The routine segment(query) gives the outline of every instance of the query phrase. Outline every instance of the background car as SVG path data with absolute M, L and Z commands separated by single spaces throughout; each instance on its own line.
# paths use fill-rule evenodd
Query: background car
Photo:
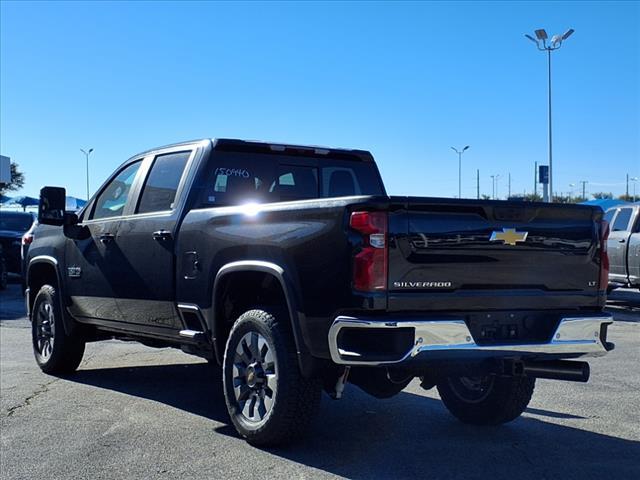
M 22 260 L 21 256 L 22 244 L 22 237 L 32 226 L 35 220 L 34 214 L 27 212 L 19 212 L 2 210 L 0 213 L 0 244 L 2 247 L 6 268 L 8 273 L 22 276 Z

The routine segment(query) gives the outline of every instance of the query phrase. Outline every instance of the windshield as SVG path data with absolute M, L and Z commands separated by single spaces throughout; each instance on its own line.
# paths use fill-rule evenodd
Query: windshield
M 26 232 L 31 226 L 33 222 L 33 217 L 29 214 L 20 214 L 1 212 L 0 215 L 0 230 L 17 231 L 22 232 Z

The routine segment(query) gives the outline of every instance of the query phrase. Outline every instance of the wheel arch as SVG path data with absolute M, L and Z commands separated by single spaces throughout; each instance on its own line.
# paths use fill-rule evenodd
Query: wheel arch
M 64 298 L 62 277 L 59 268 L 59 264 L 56 258 L 48 255 L 40 255 L 32 258 L 29 262 L 25 281 L 28 289 L 25 297 L 25 301 L 27 309 L 27 315 L 31 321 L 31 313 L 35 298 L 38 292 L 43 285 L 50 284 L 58 289 L 65 332 L 70 335 L 74 326 L 72 318 L 66 311 Z
M 224 302 L 227 287 L 231 281 L 241 281 L 247 278 L 246 274 L 258 274 L 258 278 L 271 280 L 279 289 L 284 301 L 294 339 L 298 361 L 303 376 L 307 377 L 311 375 L 313 361 L 304 342 L 299 323 L 305 318 L 294 286 L 286 272 L 281 266 L 271 262 L 259 260 L 242 260 L 225 264 L 217 273 L 213 284 L 212 299 L 212 312 L 210 328 L 212 333 L 215 355 L 218 362 L 222 364 L 229 323 L 234 320 L 225 314 L 223 300 Z M 258 292 L 251 291 L 248 298 L 254 299 Z

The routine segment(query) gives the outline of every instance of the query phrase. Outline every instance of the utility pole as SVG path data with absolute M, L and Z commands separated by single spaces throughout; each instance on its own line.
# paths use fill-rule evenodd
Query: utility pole
M 508 195 L 507 199 L 509 199 L 511 196 L 511 175 L 509 171 L 508 176 Z
M 543 29 L 538 29 L 534 31 L 536 38 L 525 33 L 525 37 L 535 43 L 538 50 L 547 52 L 548 62 L 548 119 L 549 173 L 549 186 L 551 201 L 553 203 L 553 174 L 552 151 L 552 111 L 551 56 L 551 52 L 558 49 L 562 46 L 562 42 L 568 38 L 575 32 L 571 28 L 561 35 L 554 35 L 551 39 L 549 44 L 547 44 L 548 37 L 547 32 Z
M 638 182 L 639 178 L 637 177 L 631 177 L 629 180 L 633 182 L 633 199 L 632 201 L 636 202 L 636 183 Z
M 538 170 L 538 163 L 536 160 L 534 163 L 534 186 L 533 191 L 534 199 L 537 194 L 537 184 L 538 178 L 537 180 Z
M 464 152 L 468 149 L 469 149 L 469 145 L 468 145 L 463 148 L 463 149 L 459 150 L 454 147 L 450 148 L 455 151 L 458 155 L 459 163 L 459 187 L 458 198 L 462 198 L 461 195 L 461 157 Z
M 477 189 L 477 199 L 480 199 L 480 178 L 479 169 L 477 169 Z
M 586 184 L 589 182 L 587 181 L 580 181 L 580 182 L 582 185 L 582 199 L 585 200 L 586 200 Z
M 626 177 L 626 198 L 629 198 L 629 175 L 627 172 Z
M 93 148 L 91 148 L 87 151 L 83 150 L 85 149 L 80 149 L 81 152 L 85 155 L 86 161 L 86 182 L 87 198 L 87 202 L 88 202 L 90 198 L 89 177 L 89 155 L 93 152 Z

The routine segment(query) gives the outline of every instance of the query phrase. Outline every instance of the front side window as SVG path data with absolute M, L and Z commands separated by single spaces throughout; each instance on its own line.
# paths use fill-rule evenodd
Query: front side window
M 136 213 L 146 213 L 164 211 L 173 209 L 177 190 L 191 152 L 187 151 L 160 155 L 156 157 L 144 185 Z
M 141 164 L 141 160 L 126 167 L 105 187 L 96 200 L 94 210 L 91 219 L 103 219 L 120 216 L 122 215 L 126 204 L 130 194 L 131 188 Z
M 633 210 L 630 208 L 622 208 L 618 213 L 615 219 L 612 231 L 625 231 L 627 228 L 632 215 Z

